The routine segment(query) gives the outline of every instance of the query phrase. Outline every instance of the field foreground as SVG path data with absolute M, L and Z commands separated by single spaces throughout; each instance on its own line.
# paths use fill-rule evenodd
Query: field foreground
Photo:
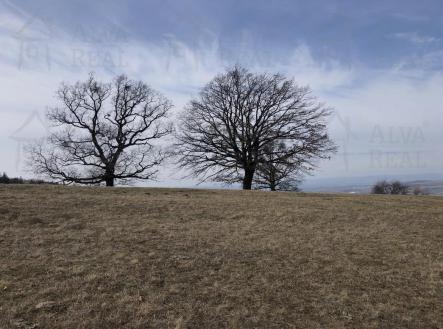
M 50 186 L 0 186 L 0 328 L 304 328 L 443 328 L 443 197 L 426 197 L 362 196 L 229 191 L 123 188 L 110 189 Z

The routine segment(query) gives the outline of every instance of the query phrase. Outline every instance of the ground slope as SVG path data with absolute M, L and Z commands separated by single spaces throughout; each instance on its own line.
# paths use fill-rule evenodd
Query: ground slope
M 130 328 L 443 328 L 443 197 L 427 197 L 361 196 L 229 191 L 122 188 L 89 188 L 50 186 L 0 186 L 0 328 Z

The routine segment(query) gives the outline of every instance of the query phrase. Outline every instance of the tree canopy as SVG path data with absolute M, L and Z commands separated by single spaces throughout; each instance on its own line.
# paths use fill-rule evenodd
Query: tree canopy
M 98 82 L 92 73 L 86 81 L 70 85 L 62 84 L 56 95 L 61 105 L 48 111 L 47 117 L 56 129 L 45 141 L 32 145 L 29 151 L 29 163 L 35 172 L 65 183 L 96 184 L 103 182 L 108 186 L 113 186 L 115 181 L 125 182 L 135 179 L 145 180 L 154 178 L 164 158 L 164 154 L 155 142 L 170 133 L 172 128 L 165 120 L 172 105 L 170 101 L 141 81 L 133 81 L 123 75 L 116 77 L 112 83 Z
M 203 180 L 211 180 L 229 183 L 241 182 L 244 189 L 251 189 L 257 169 L 262 164 L 270 145 L 284 143 L 285 148 L 274 153 L 274 163 L 285 163 L 293 167 L 301 163 L 315 159 L 328 157 L 335 150 L 335 146 L 327 134 L 326 120 L 331 110 L 317 101 L 309 88 L 300 86 L 280 74 L 254 74 L 243 68 L 237 66 L 222 74 L 218 75 L 203 88 L 198 96 L 189 103 L 181 118 L 177 134 L 176 153 L 179 158 L 179 164 Z

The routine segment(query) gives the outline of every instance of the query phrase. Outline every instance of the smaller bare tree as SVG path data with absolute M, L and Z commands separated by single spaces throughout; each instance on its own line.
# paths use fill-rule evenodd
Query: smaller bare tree
M 289 157 L 287 147 L 284 142 L 273 142 L 265 147 L 256 170 L 256 174 L 254 178 L 254 184 L 257 189 L 269 189 L 272 191 L 298 191 L 298 185 L 301 183 L 303 175 L 307 173 L 311 170 L 306 158 L 300 158 L 294 155 Z
M 88 80 L 71 85 L 62 84 L 57 94 L 62 106 L 49 110 L 46 116 L 56 129 L 44 142 L 33 145 L 29 148 L 29 164 L 35 173 L 66 183 L 93 184 L 105 182 L 107 186 L 114 186 L 115 181 L 124 182 L 135 179 L 145 180 L 153 178 L 157 172 L 157 166 L 164 160 L 164 155 L 154 143 L 171 132 L 171 125 L 165 122 L 168 111 L 172 106 L 168 100 L 142 82 L 130 80 L 125 76 L 119 76 L 111 83 L 101 83 L 91 74 Z

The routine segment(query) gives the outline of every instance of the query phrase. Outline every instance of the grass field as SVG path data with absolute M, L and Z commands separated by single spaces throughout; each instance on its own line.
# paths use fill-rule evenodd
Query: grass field
M 114 189 L 23 185 L 25 186 L 0 186 L 0 328 L 321 328 L 443 328 L 443 197 L 426 197 L 362 196 L 266 192 L 123 188 Z

